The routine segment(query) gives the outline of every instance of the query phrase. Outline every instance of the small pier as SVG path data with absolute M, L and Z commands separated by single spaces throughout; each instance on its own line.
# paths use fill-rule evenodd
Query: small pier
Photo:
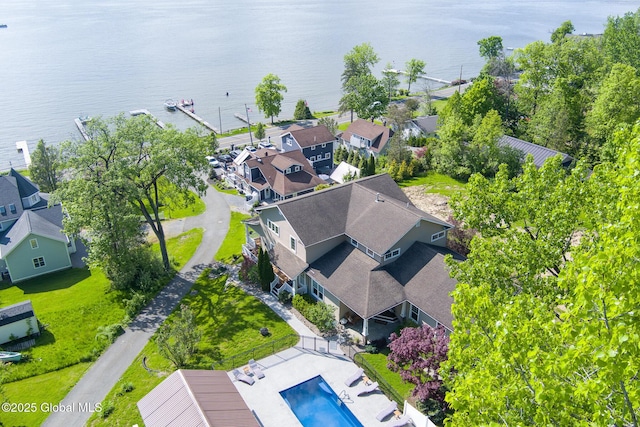
M 425 74 L 420 74 L 416 77 L 423 79 L 432 81 L 448 85 L 451 85 L 452 82 L 447 80 L 437 78 L 429 76 Z M 407 75 L 407 72 L 403 70 L 388 69 L 381 72 L 386 73 L 400 74 Z
M 187 100 L 177 103 L 176 108 L 203 126 L 215 133 L 220 133 L 220 131 L 212 125 L 196 114 L 190 110 L 185 107 L 193 107 L 193 101 L 185 101 Z
M 26 166 L 30 166 L 31 162 L 31 159 L 28 146 L 26 139 L 25 141 L 20 141 L 16 142 L 16 148 L 18 152 L 23 154 L 24 159 Z
M 248 116 L 240 113 L 234 113 L 234 116 L 241 121 L 248 124 L 249 122 Z
M 146 115 L 150 117 L 156 124 L 156 125 L 162 129 L 166 129 L 166 125 L 163 122 L 159 120 L 152 114 L 146 109 L 138 109 L 136 110 L 131 110 L 129 113 L 131 116 Z
M 89 136 L 86 131 L 85 126 L 85 124 L 91 119 L 87 118 L 78 118 L 74 119 L 75 124 L 82 136 L 85 141 L 89 141 Z

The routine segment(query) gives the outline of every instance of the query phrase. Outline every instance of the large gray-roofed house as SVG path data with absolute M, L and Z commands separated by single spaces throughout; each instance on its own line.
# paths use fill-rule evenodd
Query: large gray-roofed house
M 383 154 L 386 150 L 389 139 L 393 136 L 394 132 L 388 127 L 379 125 L 363 119 L 358 119 L 351 123 L 341 136 L 342 142 L 351 149 L 359 149 L 374 155 Z
M 146 427 L 177 426 L 184 427 L 256 427 L 260 425 L 225 371 L 209 370 L 178 370 L 170 375 L 137 403 L 138 408 Z
M 453 254 L 457 260 L 462 257 L 446 249 L 446 233 L 452 226 L 416 208 L 387 174 L 364 178 L 256 209 L 260 216 L 246 224 L 261 236 L 261 244 L 270 251 L 271 259 L 282 280 L 275 279 L 271 290 L 275 294 L 285 290 L 293 294 L 308 293 L 318 299 L 336 307 L 337 319 L 358 318 L 362 323 L 359 333 L 368 338 L 370 320 L 387 321 L 400 317 L 452 329 L 450 310 L 452 301 L 449 295 L 456 283 L 449 277 L 443 256 Z M 253 243 L 248 233 L 244 253 L 248 254 Z
M 549 148 L 545 147 L 510 136 L 504 135 L 499 139 L 498 144 L 505 146 L 509 146 L 524 153 L 525 157 L 529 154 L 533 155 L 533 160 L 536 167 L 540 168 L 548 158 L 553 157 L 559 154 L 562 156 L 562 166 L 569 167 L 574 160 L 573 158 L 567 154 L 556 151 Z
M 281 143 L 282 152 L 299 151 L 311 162 L 316 173 L 327 172 L 333 168 L 333 161 L 334 143 L 337 139 L 331 133 L 326 126 L 322 125 L 306 128 L 293 125 L 280 135 Z
M 36 186 L 13 169 L 8 176 L 0 176 L 0 277 L 16 282 L 71 267 L 70 254 L 76 252 L 75 242 L 62 232 L 62 224 L 63 214 L 61 205 L 55 205 L 47 208 L 48 200 L 45 194 L 40 194 Z

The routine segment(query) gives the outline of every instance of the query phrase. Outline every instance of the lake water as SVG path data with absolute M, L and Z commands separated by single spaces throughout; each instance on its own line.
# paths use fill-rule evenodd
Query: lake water
M 505 47 L 521 47 L 535 40 L 549 40 L 550 32 L 566 20 L 572 20 L 577 33 L 602 33 L 607 17 L 636 10 L 638 4 L 628 0 L 608 1 L 570 0 L 558 1 L 486 0 L 481 2 L 417 0 L 318 1 L 274 0 L 110 0 L 103 3 L 78 0 L 1 0 L 0 23 L 9 26 L 0 30 L 0 170 L 25 165 L 14 144 L 25 139 L 32 150 L 40 138 L 51 144 L 80 137 L 72 119 L 82 115 L 109 116 L 145 107 L 162 120 L 183 129 L 195 123 L 179 112 L 173 114 L 162 109 L 165 98 L 194 99 L 195 112 L 223 131 L 243 126 L 233 115 L 248 105 L 252 122 L 269 121 L 256 111 L 254 89 L 268 72 L 278 75 L 287 87 L 281 117 L 290 117 L 298 99 L 306 99 L 312 111 L 337 109 L 344 54 L 361 42 L 370 42 L 382 60 L 375 69 L 377 76 L 387 62 L 402 70 L 406 61 L 414 57 L 426 61 L 428 75 L 448 80 L 475 76 L 483 64 L 475 42 L 490 35 L 501 35 Z

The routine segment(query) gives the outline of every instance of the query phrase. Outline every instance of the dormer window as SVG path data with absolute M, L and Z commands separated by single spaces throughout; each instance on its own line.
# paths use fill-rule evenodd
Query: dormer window
M 351 239 L 351 244 L 355 247 L 357 248 L 358 246 L 358 241 L 352 238 Z
M 438 240 L 446 236 L 446 231 L 442 230 L 444 231 L 441 231 L 432 235 L 431 238 L 431 242 Z
M 396 248 L 395 250 L 389 251 L 385 254 L 384 259 L 387 260 L 393 258 L 394 258 L 400 255 L 401 250 L 400 248 Z
M 15 204 L 9 204 L 9 209 L 12 214 L 15 214 L 17 212 Z

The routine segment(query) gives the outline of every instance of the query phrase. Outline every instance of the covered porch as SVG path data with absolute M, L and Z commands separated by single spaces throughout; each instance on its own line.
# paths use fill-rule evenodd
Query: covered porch
M 387 340 L 391 333 L 395 332 L 403 321 L 405 313 L 405 303 L 402 303 L 381 313 L 365 318 L 361 317 L 344 304 L 340 303 L 339 310 L 338 329 L 342 332 L 346 332 L 359 342 L 365 344 L 383 338 Z

